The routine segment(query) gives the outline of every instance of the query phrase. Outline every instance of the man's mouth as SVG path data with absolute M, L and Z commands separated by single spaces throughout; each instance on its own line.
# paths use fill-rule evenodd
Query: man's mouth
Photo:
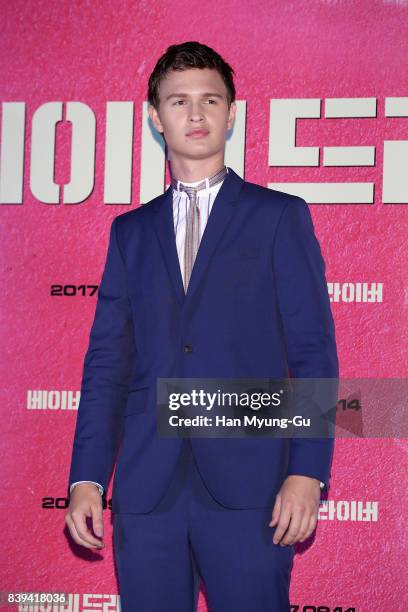
M 204 137 L 208 135 L 209 134 L 208 130 L 201 129 L 199 130 L 193 130 L 188 133 L 187 132 L 187 137 L 196 138 Z

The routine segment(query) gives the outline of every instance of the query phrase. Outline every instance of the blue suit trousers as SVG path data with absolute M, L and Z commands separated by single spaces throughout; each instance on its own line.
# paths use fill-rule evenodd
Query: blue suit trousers
M 157 506 L 149 513 L 113 513 L 113 545 L 123 612 L 196 612 L 200 580 L 210 612 L 290 612 L 289 595 L 290 576 L 293 563 L 294 547 L 275 545 L 272 541 L 275 529 L 268 526 L 273 508 L 230 509 L 217 502 L 208 491 L 196 464 L 189 440 L 185 439 L 175 472 L 169 486 Z

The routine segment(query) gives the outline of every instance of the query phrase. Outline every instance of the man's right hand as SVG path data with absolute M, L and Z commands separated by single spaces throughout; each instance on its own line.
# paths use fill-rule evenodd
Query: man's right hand
M 103 542 L 95 537 L 87 526 L 86 519 L 89 516 L 92 520 L 92 526 L 94 533 L 102 539 L 103 537 L 103 525 L 102 498 L 98 489 L 93 483 L 82 483 L 75 486 L 72 491 L 68 511 L 64 518 L 72 537 L 76 543 L 90 549 L 102 549 L 105 545 Z

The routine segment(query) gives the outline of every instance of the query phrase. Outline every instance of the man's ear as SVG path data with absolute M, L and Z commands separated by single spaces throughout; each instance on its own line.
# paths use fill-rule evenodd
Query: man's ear
M 150 104 L 148 104 L 148 112 L 149 116 L 155 127 L 159 133 L 163 134 L 163 127 L 160 121 L 160 119 L 157 111 L 155 107 Z
M 235 120 L 237 107 L 235 101 L 231 103 L 229 111 L 229 116 L 227 124 L 227 128 L 230 129 L 233 127 Z

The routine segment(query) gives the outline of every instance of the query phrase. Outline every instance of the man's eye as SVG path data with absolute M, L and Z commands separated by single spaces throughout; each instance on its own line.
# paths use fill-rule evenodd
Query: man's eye
M 182 100 L 178 100 L 176 101 L 175 101 L 174 105 L 177 105 L 182 104 L 186 101 Z M 214 99 L 208 99 L 207 101 L 212 104 L 216 104 L 218 102 Z

